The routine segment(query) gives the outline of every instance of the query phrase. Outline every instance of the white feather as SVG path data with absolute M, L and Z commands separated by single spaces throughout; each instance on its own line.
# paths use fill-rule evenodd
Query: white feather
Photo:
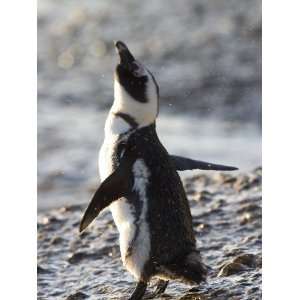
M 150 173 L 147 167 L 142 159 L 137 159 L 133 166 L 134 182 L 133 190 L 134 190 L 138 193 L 139 199 L 142 203 L 142 207 L 140 217 L 136 225 L 139 226 L 139 232 L 133 245 L 132 250 L 131 256 L 126 258 L 125 265 L 129 271 L 133 274 L 136 279 L 139 279 L 142 273 L 145 264 L 149 258 L 151 245 L 150 244 L 150 235 L 148 222 L 146 221 L 147 209 L 148 209 L 147 188 Z
M 131 127 L 123 118 L 117 115 L 111 111 L 109 114 L 105 124 L 105 135 L 109 137 L 109 136 L 114 135 L 119 135 L 124 133 L 128 131 Z
M 139 159 L 134 163 L 132 171 L 134 176 L 134 184 L 133 189 L 137 193 L 142 204 L 140 219 L 136 222 L 135 217 L 134 206 L 128 203 L 127 199 L 123 198 L 110 204 L 110 209 L 115 223 L 119 232 L 120 250 L 123 264 L 127 269 L 136 279 L 140 278 L 145 262 L 149 258 L 150 246 L 150 237 L 149 228 L 146 221 L 147 207 L 148 209 L 147 202 L 146 191 L 148 183 L 149 172 L 147 167 L 142 159 Z M 106 137 L 99 154 L 99 171 L 102 182 L 113 172 L 113 167 L 112 156 L 118 137 L 117 135 L 111 135 Z M 126 256 L 128 249 L 131 244 L 136 232 L 136 225 L 139 226 L 139 233 L 135 241 L 131 252 L 131 256 Z
M 132 98 L 120 84 L 118 80 L 114 80 L 114 102 L 112 108 L 112 112 L 120 112 L 128 114 L 133 117 L 140 127 L 146 126 L 154 122 L 156 118 L 158 111 L 158 102 L 154 83 L 147 85 L 147 94 L 148 102 L 142 103 Z

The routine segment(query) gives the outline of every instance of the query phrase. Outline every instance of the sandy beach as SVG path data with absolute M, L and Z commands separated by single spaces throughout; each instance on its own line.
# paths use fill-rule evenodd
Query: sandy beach
M 195 287 L 189 287 L 177 282 L 172 282 L 169 286 L 164 295 L 156 299 L 190 299 L 221 300 L 230 299 L 242 300 L 261 299 L 261 167 L 250 172 L 237 174 L 231 173 L 209 172 L 184 179 L 184 184 L 193 216 L 193 222 L 199 247 L 205 263 L 211 267 L 207 282 Z M 103 212 L 88 230 L 80 236 L 78 231 L 79 221 L 86 206 L 74 205 L 54 209 L 38 213 L 38 300 L 66 299 L 70 300 L 89 299 L 105 300 L 124 299 L 129 296 L 134 286 L 134 281 L 122 266 L 118 243 L 118 234 L 109 211 Z

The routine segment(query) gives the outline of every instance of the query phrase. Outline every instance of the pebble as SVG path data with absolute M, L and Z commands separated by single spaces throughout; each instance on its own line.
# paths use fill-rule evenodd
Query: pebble
M 39 266 L 41 265 L 37 265 L 37 274 L 47 274 L 51 273 L 51 271 L 47 269 L 44 269 L 46 268 Z
M 76 252 L 78 253 L 73 253 L 69 254 L 68 258 L 68 262 L 72 264 L 76 264 L 80 262 L 84 259 L 87 259 L 89 256 L 89 254 L 85 252 Z
M 213 194 L 205 190 L 204 190 L 200 192 L 197 200 L 203 202 L 203 203 L 207 203 L 211 201 L 213 196 Z
M 59 236 L 55 236 L 50 240 L 50 244 L 53 245 L 57 245 L 62 243 L 65 242 L 65 239 Z
M 65 206 L 60 209 L 59 210 L 60 213 L 73 212 L 77 211 L 81 211 L 83 209 L 82 205 L 67 205 L 69 206 Z
M 244 265 L 240 263 L 233 262 L 229 262 L 222 266 L 217 276 L 219 277 L 224 276 L 228 276 L 236 274 L 240 272 L 248 270 L 246 269 L 248 268 Z
M 72 294 L 67 297 L 66 300 L 80 300 L 87 299 L 89 296 L 86 294 L 82 292 L 77 292 L 74 294 Z
M 242 254 L 233 259 L 233 263 L 237 263 L 242 264 L 249 267 L 253 268 L 256 267 L 257 263 L 257 257 L 255 255 L 251 254 Z

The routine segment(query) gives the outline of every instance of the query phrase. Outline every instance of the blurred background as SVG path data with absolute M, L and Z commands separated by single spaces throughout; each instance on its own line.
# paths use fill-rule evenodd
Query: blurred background
M 234 165 L 245 171 L 252 169 L 261 164 L 261 2 L 256 0 L 206 0 L 140 1 L 136 0 L 112 1 L 38 0 L 38 209 L 42 210 L 67 204 L 87 203 L 99 182 L 97 166 L 98 152 L 103 140 L 103 128 L 107 112 L 113 102 L 113 71 L 118 59 L 113 46 L 113 40 L 123 40 L 136 57 L 146 65 L 154 75 L 160 87 L 160 114 L 157 123 L 159 136 L 169 152 L 218 163 Z

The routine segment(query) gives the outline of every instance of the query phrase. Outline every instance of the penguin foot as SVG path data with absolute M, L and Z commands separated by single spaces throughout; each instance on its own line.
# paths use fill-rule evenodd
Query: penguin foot
M 158 296 L 164 293 L 168 285 L 169 281 L 164 281 L 166 280 L 159 279 L 156 285 L 156 288 L 154 292 L 146 296 L 145 295 L 145 299 L 153 299 Z
M 169 281 L 166 281 L 161 279 L 157 282 L 156 289 L 154 292 L 155 296 L 159 295 L 164 293 L 168 285 Z
M 138 300 L 142 299 L 146 291 L 147 285 L 147 283 L 143 281 L 139 281 L 136 286 L 135 289 L 132 294 L 128 300 Z

